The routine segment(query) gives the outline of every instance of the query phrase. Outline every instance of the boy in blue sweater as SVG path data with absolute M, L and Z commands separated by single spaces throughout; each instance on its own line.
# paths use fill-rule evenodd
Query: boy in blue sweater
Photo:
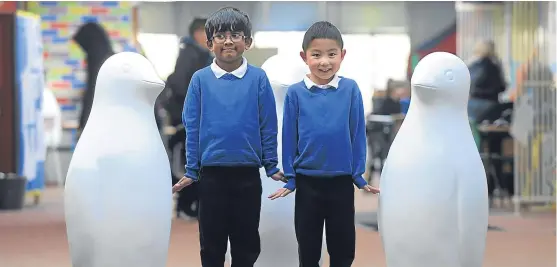
M 288 183 L 268 198 L 274 199 L 285 196 L 297 188 L 295 203 L 295 227 L 298 240 L 300 267 L 318 267 L 321 256 L 323 228 L 325 223 L 327 248 L 330 256 L 330 267 L 350 267 L 355 257 L 355 215 L 353 182 L 358 188 L 377 194 L 380 190 L 367 184 L 362 176 L 365 170 L 366 148 L 365 122 L 362 97 L 359 88 L 354 80 L 338 76 L 336 74 L 345 55 L 341 33 L 335 26 L 328 22 L 317 22 L 310 27 L 305 34 L 300 55 L 309 67 L 310 73 L 300 82 L 289 87 L 284 104 L 282 151 L 283 167 Z
M 259 168 L 264 167 L 267 175 L 277 181 L 283 179 L 283 175 L 277 167 L 277 119 L 275 99 L 269 80 L 262 69 L 248 64 L 242 55 L 251 44 L 251 24 L 247 15 L 236 8 L 222 8 L 209 17 L 205 26 L 209 48 L 215 53 L 215 60 L 211 65 L 196 72 L 191 79 L 183 110 L 183 121 L 186 131 L 186 152 L 187 162 L 185 176 L 172 188 L 177 191 L 194 182 L 199 181 L 199 220 L 201 259 L 202 267 L 224 267 L 228 239 L 230 242 L 233 267 L 252 267 L 260 254 L 259 227 L 262 189 Z

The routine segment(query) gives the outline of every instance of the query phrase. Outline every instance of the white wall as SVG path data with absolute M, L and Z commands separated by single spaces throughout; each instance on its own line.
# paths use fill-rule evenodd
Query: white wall
M 180 36 L 187 35 L 188 27 L 194 17 L 206 17 L 220 8 L 227 6 L 234 6 L 247 13 L 252 20 L 254 31 L 261 30 L 275 30 L 283 25 L 291 28 L 299 24 L 302 29 L 289 29 L 293 30 L 303 30 L 317 20 L 328 20 L 335 24 L 344 33 L 365 33 L 393 31 L 399 33 L 406 32 L 405 2 L 326 2 L 322 1 L 310 2 L 303 1 L 295 2 L 284 2 L 280 1 L 268 2 L 209 1 L 201 2 L 139 2 L 139 19 L 141 32 L 156 33 L 172 33 Z M 301 9 L 303 16 L 299 14 Z

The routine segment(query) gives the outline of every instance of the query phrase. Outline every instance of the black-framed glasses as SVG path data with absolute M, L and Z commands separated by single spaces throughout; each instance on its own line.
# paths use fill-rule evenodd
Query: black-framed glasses
M 232 42 L 240 42 L 242 41 L 247 37 L 242 34 L 238 33 L 233 33 L 229 35 L 221 34 L 217 34 L 212 37 L 212 41 L 218 44 L 221 44 L 225 42 L 228 37 L 229 37 Z

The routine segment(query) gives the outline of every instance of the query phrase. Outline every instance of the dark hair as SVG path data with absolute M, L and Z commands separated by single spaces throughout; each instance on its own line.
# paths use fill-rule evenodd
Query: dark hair
M 315 39 L 329 39 L 337 41 L 337 42 L 341 49 L 343 49 L 343 41 L 342 36 L 340 32 L 337 27 L 336 27 L 331 23 L 327 21 L 320 21 L 313 24 L 305 33 L 302 45 L 303 51 L 306 52 L 311 42 Z
M 192 37 L 197 30 L 204 30 L 205 25 L 207 21 L 207 19 L 205 18 L 194 18 L 192 22 L 190 23 L 189 28 L 189 36 Z
M 391 78 L 390 77 L 387 81 L 386 88 L 385 87 L 386 91 L 385 89 L 386 93 L 386 96 L 389 97 L 392 93 L 395 87 L 395 81 Z
M 205 25 L 205 30 L 208 40 L 211 40 L 215 32 L 235 31 L 239 32 L 242 31 L 247 38 L 251 37 L 252 26 L 249 18 L 247 14 L 234 7 L 225 7 L 220 9 L 211 15 L 208 19 Z

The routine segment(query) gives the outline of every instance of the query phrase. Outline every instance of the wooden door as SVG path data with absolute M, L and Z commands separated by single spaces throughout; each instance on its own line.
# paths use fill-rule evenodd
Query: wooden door
M 16 126 L 15 113 L 16 103 L 14 71 L 15 65 L 14 49 L 15 35 L 15 18 L 13 14 L 0 14 L 0 104 L 0 172 L 8 173 L 11 172 L 16 173 Z

